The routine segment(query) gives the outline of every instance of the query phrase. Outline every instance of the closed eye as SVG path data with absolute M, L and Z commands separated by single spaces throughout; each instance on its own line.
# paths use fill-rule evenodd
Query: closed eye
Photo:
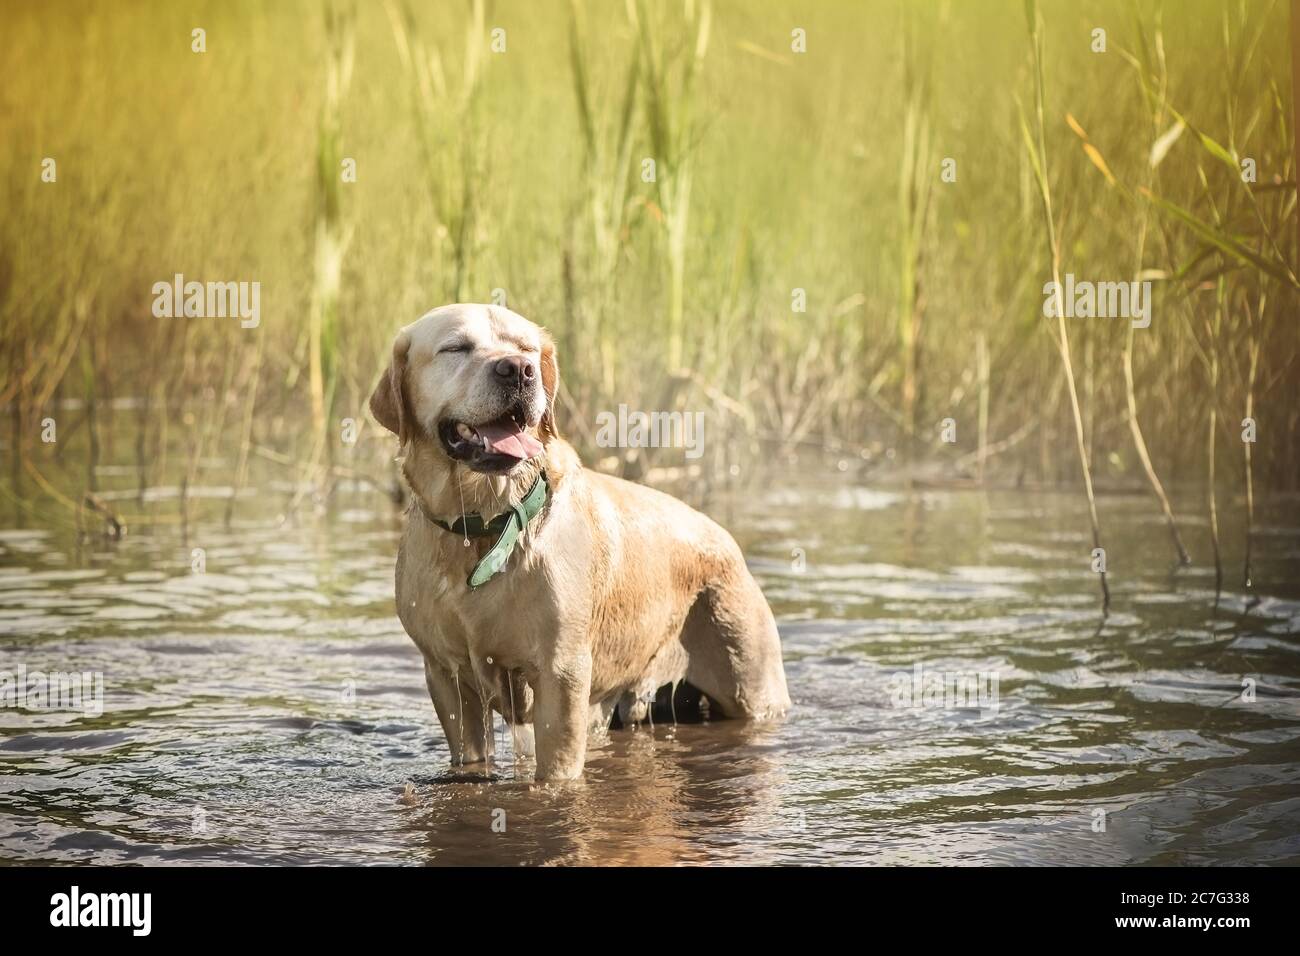
M 471 343 L 467 342 L 457 342 L 446 345 L 439 350 L 439 354 L 450 353 L 465 353 L 471 351 L 473 347 Z

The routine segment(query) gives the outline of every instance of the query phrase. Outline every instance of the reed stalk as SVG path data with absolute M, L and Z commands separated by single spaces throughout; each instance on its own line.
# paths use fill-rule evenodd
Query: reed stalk
M 316 449 L 330 449 L 333 445 L 327 440 L 328 420 L 338 376 L 338 357 L 339 345 L 338 314 L 343 261 L 350 243 L 351 231 L 343 222 L 342 199 L 342 102 L 351 81 L 354 57 L 354 12 L 345 6 L 330 4 L 325 7 L 325 24 L 329 47 L 326 69 L 325 92 L 318 125 L 316 158 L 315 259 L 309 330 L 309 382 Z M 255 334 L 264 334 L 260 328 Z
M 226 528 L 230 528 L 237 499 L 247 480 L 250 453 L 252 446 L 252 432 L 257 401 L 266 336 L 258 335 L 254 349 L 254 356 L 247 382 L 247 397 L 240 431 L 241 437 L 231 496 L 227 504 L 224 521 Z
M 471 275 L 479 245 L 479 227 L 487 174 L 485 162 L 488 146 L 478 104 L 482 81 L 486 32 L 486 12 L 483 0 L 470 0 L 458 78 L 452 78 L 450 61 L 438 44 L 425 39 L 409 3 L 398 4 L 390 0 L 387 8 L 401 64 L 410 81 L 412 114 L 420 150 L 424 186 L 431 205 L 433 221 L 431 277 L 446 301 L 459 302 L 478 297 L 471 295 Z
M 1032 135 L 1021 111 L 1022 134 L 1038 182 L 1055 291 L 1057 326 L 1056 341 L 1069 399 L 1074 426 L 1076 449 L 1088 505 L 1093 549 L 1103 548 L 1088 452 L 1071 354 L 1062 293 L 1060 240 L 1053 211 L 1050 184 L 1047 173 L 1047 157 L 1045 137 L 1043 65 L 1041 28 L 1034 0 L 1029 0 L 1026 5 L 1029 21 L 1034 79 L 1034 109 L 1036 128 Z M 1109 612 L 1110 598 L 1106 569 L 1099 572 L 1103 616 Z
M 904 451 L 908 461 L 915 456 L 916 424 L 920 385 L 920 342 L 924 305 L 921 279 L 924 235 L 928 219 L 936 170 L 930 154 L 930 87 L 928 62 L 920 62 L 912 17 L 905 14 L 903 34 L 903 85 L 905 102 L 898 196 L 901 242 L 899 283 L 898 334 L 900 353 L 900 400 Z
M 1255 509 L 1253 452 L 1254 442 L 1243 440 L 1245 503 L 1246 508 L 1244 538 L 1243 587 L 1248 592 L 1253 591 L 1252 558 L 1253 535 L 1255 520 Z M 1248 351 L 1248 370 L 1246 387 L 1245 418 L 1253 420 L 1255 412 L 1255 395 L 1260 347 L 1258 330 L 1263 321 L 1267 303 L 1266 294 L 1261 291 L 1253 320 L 1247 315 L 1249 340 Z
M 634 123 L 640 72 L 640 43 L 633 43 L 614 116 L 604 122 L 591 75 L 592 54 L 585 33 L 578 0 L 571 0 L 569 41 L 571 73 L 583 148 L 583 193 L 584 215 L 589 232 L 588 281 L 583 284 L 592 319 L 590 334 L 597 344 L 591 377 L 604 396 L 612 395 L 616 386 L 617 341 L 612 321 L 617 297 L 620 265 L 628 246 L 629 189 L 633 175 Z M 565 294 L 572 297 L 571 314 L 580 309 L 573 279 L 573 255 L 565 259 Z
M 1291 0 L 1289 22 L 1291 64 L 1292 136 L 1293 157 L 1292 176 L 1300 176 L 1300 0 Z M 1295 216 L 1295 245 L 1293 251 L 1293 270 L 1296 275 L 1300 275 L 1300 216 Z
M 1130 321 L 1126 330 L 1122 358 L 1128 426 L 1138 456 L 1149 485 L 1158 501 L 1173 543 L 1178 564 L 1184 566 L 1190 565 L 1190 557 L 1184 545 L 1169 498 L 1154 466 L 1140 421 L 1133 363 L 1135 328 Z M 1145 83 L 1143 87 L 1153 119 L 1154 144 L 1147 165 L 1146 186 L 1149 191 L 1154 187 L 1158 167 L 1165 154 L 1161 150 L 1162 142 L 1167 136 L 1169 144 L 1181 134 L 1175 131 L 1170 134 L 1163 132 L 1167 119 L 1168 73 L 1161 26 L 1158 20 L 1154 31 L 1155 50 L 1158 67 L 1156 90 L 1151 91 Z M 1150 206 L 1144 203 L 1140 209 L 1135 262 L 1135 281 L 1141 281 L 1150 219 Z
M 668 350 L 667 358 L 670 374 L 677 374 L 685 362 L 684 313 L 686 258 L 694 167 L 694 150 L 697 133 L 694 84 L 708 48 L 712 13 L 711 0 L 684 0 L 683 34 L 687 40 L 683 54 L 669 54 L 658 35 L 645 0 L 628 0 L 628 12 L 639 41 L 648 139 L 655 159 L 655 186 L 665 226 L 668 291 L 667 326 Z
M 985 482 L 985 468 L 989 452 L 988 439 L 990 376 L 989 353 L 986 334 L 982 331 L 977 336 L 976 362 L 977 368 L 978 394 L 977 478 L 981 485 Z
M 1225 305 L 1226 283 L 1221 275 L 1215 284 L 1215 301 L 1208 346 L 1209 376 L 1209 405 L 1207 427 L 1207 490 L 1208 517 L 1215 571 L 1215 604 L 1217 605 L 1222 586 L 1223 572 L 1218 515 L 1216 483 L 1216 459 L 1220 373 L 1219 342 Z

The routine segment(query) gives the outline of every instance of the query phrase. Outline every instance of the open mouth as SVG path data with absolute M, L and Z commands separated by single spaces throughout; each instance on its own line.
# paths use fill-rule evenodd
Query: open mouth
M 452 419 L 443 420 L 439 426 L 439 436 L 447 452 L 453 459 L 466 462 L 472 470 L 489 473 L 505 473 L 520 463 L 543 453 L 544 445 L 525 430 L 528 424 L 526 412 L 522 403 L 516 403 L 499 418 L 475 425 Z

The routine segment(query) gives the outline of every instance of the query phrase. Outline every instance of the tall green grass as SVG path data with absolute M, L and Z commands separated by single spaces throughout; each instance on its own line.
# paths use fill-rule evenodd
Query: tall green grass
M 1149 487 L 1176 535 L 1167 489 L 1205 486 L 1211 455 L 1220 494 L 1300 487 L 1300 336 L 1296 336 L 1296 203 L 1287 12 L 1284 3 L 1042 3 L 1040 44 L 1047 77 L 1035 132 L 1051 188 L 1055 255 L 1044 258 L 1042 202 L 1014 103 L 1035 87 L 1021 3 L 624 3 L 359 3 L 354 14 L 312 2 L 106 5 L 64 0 L 9 10 L 0 47 L 9 74 L 0 94 L 0 323 L 0 399 L 17 498 L 60 465 L 38 445 L 39 421 L 64 398 L 146 401 L 134 455 L 156 479 L 224 454 L 244 472 L 250 458 L 306 462 L 346 417 L 360 420 L 395 329 L 435 304 L 508 292 L 509 304 L 550 328 L 561 344 L 566 431 L 590 452 L 596 411 L 671 404 L 707 410 L 740 445 L 737 461 L 824 451 L 870 470 L 906 451 L 974 480 L 1086 484 Z M 1076 385 L 1062 383 L 1061 330 L 1041 317 L 1053 257 L 1062 271 L 1098 280 L 1154 277 L 1155 317 L 1150 330 L 1102 319 L 1067 322 Z M 158 320 L 149 313 L 149 285 L 180 271 L 195 279 L 261 280 L 264 317 L 255 332 L 218 320 Z M 76 443 L 112 427 L 111 416 L 70 413 L 61 434 Z M 387 444 L 371 430 L 352 464 L 380 463 Z M 1238 424 L 1248 413 L 1259 420 L 1259 443 L 1238 453 Z M 357 159 L 357 183 L 338 181 L 340 156 Z M 43 156 L 59 160 L 57 184 L 39 181 Z M 940 441 L 939 420 L 959 422 L 955 448 Z M 208 53 L 189 51 L 193 26 L 208 30 Z M 1108 29 L 1108 52 L 1089 50 L 1093 27 Z M 958 182 L 940 181 L 941 158 L 958 160 Z M 1241 182 L 1240 160 L 1254 159 L 1259 181 Z M 806 30 L 807 53 L 791 49 L 791 29 Z M 507 52 L 492 52 L 494 28 L 507 30 Z M 807 312 L 791 310 L 794 288 L 807 291 Z

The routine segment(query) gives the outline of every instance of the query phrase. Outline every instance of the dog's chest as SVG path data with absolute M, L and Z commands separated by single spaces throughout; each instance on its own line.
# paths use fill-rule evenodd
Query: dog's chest
M 503 572 L 474 590 L 465 583 L 479 549 L 467 548 L 462 552 L 448 545 L 463 547 L 439 529 L 435 537 L 428 528 L 408 525 L 397 559 L 396 596 L 399 617 L 408 634 L 424 654 L 448 666 L 493 664 L 513 668 L 535 663 L 539 610 L 548 604 L 539 590 L 542 574 L 522 553 L 513 554 Z

